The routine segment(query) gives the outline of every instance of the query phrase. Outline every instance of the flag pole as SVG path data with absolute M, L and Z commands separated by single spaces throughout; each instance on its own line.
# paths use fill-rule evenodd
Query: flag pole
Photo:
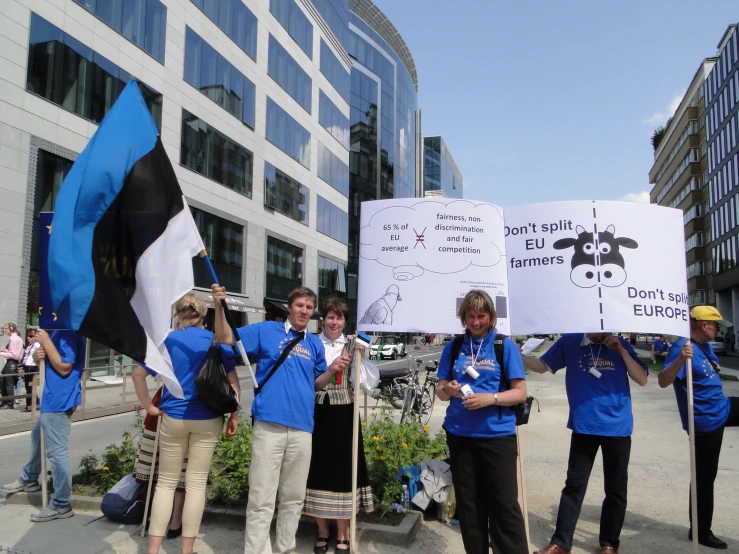
M 258 385 L 252 366 L 247 356 L 236 326 L 228 306 L 227 302 L 223 301 L 222 304 L 225 316 L 234 336 L 234 341 L 244 362 L 248 369 L 255 389 Z M 200 257 L 204 260 L 210 273 L 213 283 L 220 286 L 220 284 L 210 259 L 205 249 L 200 252 Z
M 357 497 L 358 463 L 359 433 L 360 424 L 359 411 L 359 396 L 361 376 L 361 354 L 359 350 L 355 348 L 353 364 L 353 368 L 355 380 L 354 385 L 353 422 L 352 447 L 352 509 L 350 525 L 350 546 L 349 551 L 355 554 L 359 552 L 356 548 L 356 531 Z
M 48 507 L 48 493 L 47 474 L 44 433 L 43 425 L 41 419 L 41 413 L 42 399 L 45 382 L 45 360 L 44 359 L 37 361 L 37 365 L 39 372 L 39 381 L 40 381 L 38 389 L 39 409 L 39 425 L 40 445 L 41 467 L 42 508 L 45 509 Z
M 688 414 L 689 436 L 690 464 L 691 488 L 691 508 L 692 518 L 691 518 L 693 553 L 698 554 L 699 550 L 698 536 L 699 530 L 698 523 L 697 480 L 695 442 L 694 400 L 693 389 L 692 358 L 688 358 L 686 362 L 687 381 L 688 391 Z

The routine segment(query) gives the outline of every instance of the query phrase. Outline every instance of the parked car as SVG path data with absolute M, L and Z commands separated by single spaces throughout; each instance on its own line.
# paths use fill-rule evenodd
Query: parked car
M 389 358 L 394 360 L 400 357 L 405 357 L 407 354 L 405 345 L 401 340 L 399 336 L 390 335 L 388 336 L 379 337 L 377 342 L 371 346 L 370 353 L 371 357 L 376 358 L 379 351 L 380 358 Z
M 723 340 L 719 341 L 718 340 L 714 340 L 709 342 L 714 352 L 718 355 L 725 355 L 726 353 L 726 349 L 725 344 Z

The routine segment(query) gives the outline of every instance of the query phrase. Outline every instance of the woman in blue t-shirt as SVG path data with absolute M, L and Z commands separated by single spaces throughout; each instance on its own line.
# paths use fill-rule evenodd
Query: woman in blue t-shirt
M 444 401 L 450 401 L 444 423 L 450 454 L 452 476 L 464 546 L 467 553 L 488 553 L 491 546 L 494 552 L 510 554 L 529 554 L 523 515 L 518 501 L 517 478 L 517 444 L 515 434 L 516 415 L 511 407 L 525 401 L 527 397 L 524 368 L 518 347 L 507 336 L 503 341 L 504 382 L 500 383 L 501 369 L 495 354 L 496 316 L 493 300 L 485 291 L 472 290 L 465 297 L 458 309 L 458 316 L 466 330 L 459 345 L 459 337 L 448 343 L 441 356 L 438 374 L 437 396 Z M 456 360 L 452 360 L 453 352 L 458 349 Z
M 204 329 L 203 322 L 208 308 L 195 293 L 188 293 L 175 303 L 173 322 L 174 329 L 164 341 L 172 362 L 175 376 L 184 391 L 182 400 L 174 396 L 165 387 L 158 407 L 152 404 L 146 382 L 149 371 L 140 365 L 134 371 L 132 377 L 139 401 L 150 416 L 161 416 L 159 448 L 159 476 L 152 506 L 148 554 L 158 553 L 172 512 L 174 496 L 184 459 L 188 460 L 186 475 L 186 493 L 182 519 L 182 553 L 191 553 L 202 517 L 207 479 L 213 454 L 223 427 L 223 415 L 210 409 L 199 395 L 195 382 L 195 378 L 212 343 L 213 334 Z M 227 370 L 230 382 L 239 395 L 239 384 L 231 357 L 222 349 L 222 360 L 228 360 Z M 233 412 L 228 421 L 226 437 L 233 437 L 237 429 L 238 412 Z

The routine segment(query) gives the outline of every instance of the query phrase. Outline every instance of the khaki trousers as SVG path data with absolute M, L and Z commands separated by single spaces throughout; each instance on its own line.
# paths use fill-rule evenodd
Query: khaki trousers
M 188 458 L 185 482 L 186 486 L 186 493 L 182 519 L 182 537 L 197 537 L 204 507 L 207 480 L 213 454 L 223 427 L 223 417 L 206 420 L 180 420 L 171 418 L 165 414 L 160 424 L 159 455 L 159 474 L 152 507 L 149 535 L 160 537 L 165 535 L 172 511 L 174 495 L 180 475 L 184 459 Z
M 255 421 L 252 438 L 252 456 L 249 477 L 249 492 L 246 516 L 246 529 L 245 554 L 259 554 L 286 553 L 295 548 L 295 537 L 306 493 L 306 485 L 309 472 L 312 447 L 312 437 L 310 433 L 281 425 L 259 421 Z M 274 550 L 271 546 L 269 533 L 275 507 L 275 500 L 279 492 L 279 505 Z

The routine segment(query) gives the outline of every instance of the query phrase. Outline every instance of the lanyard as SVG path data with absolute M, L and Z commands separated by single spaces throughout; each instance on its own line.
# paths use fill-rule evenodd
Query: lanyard
M 475 354 L 474 350 L 474 346 L 471 335 L 470 337 L 470 348 L 472 360 L 472 365 L 470 366 L 474 369 L 476 367 L 477 361 L 478 359 L 483 346 L 483 342 L 481 342 L 476 354 Z M 484 337 L 483 340 L 484 342 Z
M 592 342 L 589 345 L 590 352 L 591 356 L 592 367 L 597 370 L 598 363 L 600 358 L 602 347 L 602 343 L 599 344 L 598 355 L 597 357 L 593 355 Z

